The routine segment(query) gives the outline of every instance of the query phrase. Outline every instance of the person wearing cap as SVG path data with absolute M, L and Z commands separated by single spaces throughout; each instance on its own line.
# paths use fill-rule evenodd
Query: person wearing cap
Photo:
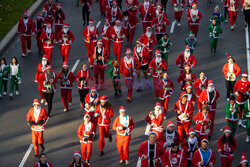
M 7 92 L 7 86 L 9 77 L 10 69 L 8 64 L 7 63 L 5 58 L 3 56 L 0 61 L 0 98 L 3 96 L 1 95 L 6 96 Z
M 153 132 L 152 131 L 149 135 L 149 139 L 143 142 L 142 143 L 139 148 L 137 154 L 139 157 L 139 161 L 140 159 L 141 166 L 146 167 L 162 167 L 162 159 L 161 159 L 164 154 L 165 151 L 161 144 L 157 142 L 156 137 L 157 139 L 157 134 Z
M 243 114 L 245 115 L 243 115 L 246 120 L 246 127 L 247 133 L 246 142 L 249 143 L 250 139 L 250 99 L 248 98 L 249 99 L 245 102 L 244 107 L 244 113 Z
M 192 163 L 194 166 L 195 167 L 214 167 L 216 159 L 216 157 L 213 150 L 209 148 L 208 149 L 209 141 L 207 139 L 203 139 L 201 142 L 201 147 L 197 150 L 195 151 L 193 156 Z
M 39 81 L 37 82 L 42 83 L 41 88 L 42 91 L 46 101 L 45 104 L 46 105 L 48 105 L 48 115 L 51 116 L 52 106 L 54 93 L 56 90 L 57 89 L 55 84 L 58 80 L 57 76 L 53 70 L 52 72 L 52 68 L 51 65 L 46 65 L 45 68 L 45 72 L 39 76 Z
M 35 25 L 32 19 L 33 18 L 28 17 L 28 13 L 27 8 L 24 12 L 23 16 L 19 21 L 17 30 L 20 35 L 21 40 L 22 54 L 21 56 L 25 57 L 26 55 L 26 49 L 28 49 L 27 52 L 29 55 L 31 52 L 31 34 L 35 35 Z
M 216 25 L 219 25 L 220 27 L 221 23 L 221 22 L 225 22 L 226 19 L 225 19 L 224 15 L 219 12 L 219 5 L 216 5 L 213 12 L 212 17 L 210 19 L 211 22 L 214 18 L 216 21 Z
M 106 19 L 102 28 L 101 33 L 103 45 L 105 48 L 107 52 L 108 57 L 110 57 L 110 44 L 112 39 L 110 34 L 112 27 Z
M 181 86 L 181 91 L 184 92 L 186 91 L 186 85 L 191 85 L 191 87 L 194 83 L 196 79 L 196 76 L 193 74 L 191 69 L 190 66 L 186 65 L 185 64 L 184 70 L 177 79 L 177 81 Z
M 184 8 L 185 2 L 185 0 L 173 0 L 172 3 L 174 6 L 174 20 L 175 18 L 174 22 L 177 23 L 178 26 L 182 25 L 180 23 L 180 22 Z
M 248 27 L 246 26 L 250 27 L 250 6 L 249 2 L 245 0 L 241 0 L 241 2 L 240 2 L 243 8 L 242 10 L 243 10 L 244 17 L 245 23 L 245 27 Z
M 200 95 L 199 99 L 198 99 L 200 103 L 202 103 L 204 105 L 208 105 L 209 107 L 209 112 L 211 115 L 211 120 L 210 131 L 208 135 L 208 139 L 212 139 L 211 138 L 213 132 L 214 124 L 215 115 L 216 113 L 217 101 L 220 101 L 220 96 L 219 91 L 215 88 L 213 80 L 209 80 L 207 89 L 203 90 L 201 94 Z
M 195 130 L 200 140 L 203 140 L 205 137 L 206 139 L 210 130 L 211 120 L 211 114 L 210 114 L 208 106 L 202 106 L 201 112 L 198 112 L 194 117 L 194 121 L 196 125 Z
M 135 57 L 132 56 L 132 54 L 131 49 L 127 48 L 126 51 L 126 56 L 123 57 L 120 64 L 120 68 L 119 71 L 121 76 L 123 73 L 124 78 L 126 82 L 126 86 L 128 90 L 127 93 L 127 101 L 130 103 L 133 90 L 134 80 L 136 73 L 136 72 L 139 68 L 141 65 L 140 61 Z
M 40 64 L 39 62 L 37 69 L 35 79 L 35 83 L 39 83 L 38 84 L 38 90 L 40 94 L 41 103 L 42 105 L 45 101 L 45 98 L 42 91 L 41 87 L 43 83 L 37 81 L 39 81 L 40 74 L 41 76 L 45 71 L 46 65 L 50 64 L 48 63 L 48 59 L 46 55 L 45 54 L 42 58 L 42 60 Z
M 231 134 L 231 130 L 229 126 L 225 126 L 222 130 L 224 129 L 224 135 L 220 137 L 217 143 L 217 148 L 220 155 L 221 163 L 221 167 L 232 167 L 232 165 L 234 158 L 234 152 L 235 152 L 237 148 L 237 144 L 235 138 L 234 139 L 232 132 Z
M 168 65 L 168 55 L 170 51 L 170 47 L 173 46 L 173 45 L 170 40 L 169 37 L 170 36 L 166 33 L 164 33 L 162 38 L 158 41 L 157 45 L 159 50 L 161 51 L 161 56 L 166 62 Z
M 155 53 L 156 58 L 151 61 L 149 65 L 148 69 L 152 75 L 154 83 L 155 94 L 155 98 L 158 99 L 159 97 L 159 92 L 160 90 L 158 86 L 161 78 L 160 78 L 163 73 L 163 72 L 167 70 L 167 64 L 165 60 L 163 59 L 162 59 L 160 50 L 156 50 Z
M 52 12 L 53 14 L 56 10 L 57 8 L 57 5 L 56 4 L 51 1 L 53 0 L 48 0 L 47 3 L 46 2 L 44 6 L 43 9 L 44 7 L 47 12 Z
M 42 15 L 40 14 L 38 14 L 34 23 L 35 24 L 35 28 L 36 38 L 38 51 L 40 56 L 42 56 L 43 47 L 42 43 L 40 39 L 40 36 L 43 30 L 43 22 Z
M 248 74 L 245 72 L 243 73 L 242 74 L 241 80 L 238 80 L 234 86 L 234 90 L 236 97 L 237 95 L 236 103 L 238 103 L 240 108 L 239 119 L 239 123 L 238 121 L 239 126 L 244 126 L 242 121 L 242 117 L 244 110 L 244 105 L 246 101 L 249 97 L 250 83 L 248 80 Z
M 53 62 L 52 61 L 52 51 L 54 47 L 55 34 L 50 23 L 48 23 L 46 29 L 47 30 L 43 30 L 41 35 L 40 38 L 41 42 L 42 40 L 43 46 L 44 54 L 47 55 L 49 63 Z
M 137 11 L 139 4 L 138 0 L 125 0 L 125 6 L 127 6 L 128 12 L 132 12 L 135 16 L 137 15 Z
M 109 138 L 109 142 L 112 142 L 112 135 L 110 134 L 110 130 L 111 120 L 113 116 L 113 108 L 112 108 L 107 96 L 102 96 L 100 99 L 100 103 L 96 108 L 95 114 L 94 115 L 98 122 L 99 128 L 99 142 L 100 156 L 104 155 L 104 150 L 103 152 L 105 145 L 105 138 Z
M 88 164 L 86 165 L 90 165 L 90 159 L 92 152 L 92 144 L 94 140 L 94 134 L 95 136 L 94 128 L 94 124 L 90 122 L 90 117 L 89 115 L 85 115 L 83 118 L 83 122 L 79 127 L 77 131 L 77 134 L 81 144 L 81 148 L 82 156 L 83 160 Z
M 82 158 L 80 151 L 76 150 L 75 152 L 74 150 L 73 157 L 73 158 L 71 162 L 68 167 L 86 167 L 87 165 Z
M 112 38 L 113 42 L 114 57 L 115 56 L 117 61 L 118 61 L 119 64 L 121 60 L 121 54 L 122 50 L 123 40 L 125 37 L 126 31 L 124 27 L 122 26 L 121 25 L 121 21 L 120 19 L 115 21 L 115 25 L 111 28 L 110 34 Z
M 188 135 L 186 139 L 182 141 L 181 146 L 182 150 L 183 149 L 187 156 L 187 167 L 193 167 L 192 164 L 192 160 L 194 152 L 199 148 L 199 139 L 196 135 L 196 133 L 194 129 L 192 128 L 190 128 L 188 132 Z
M 8 69 L 10 76 L 10 87 L 9 96 L 11 100 L 13 97 L 14 88 L 16 92 L 16 95 L 19 95 L 19 86 L 21 83 L 22 71 L 20 66 L 16 57 L 14 57 L 11 59 L 11 63 L 9 65 L 9 69 Z
M 157 102 L 155 106 L 154 111 L 150 111 L 150 113 L 145 117 L 145 121 L 146 120 L 149 125 L 150 123 L 151 128 L 151 132 L 153 132 L 157 135 L 156 136 L 157 141 L 160 141 L 160 139 L 163 133 L 164 129 L 164 127 L 162 126 L 164 118 L 163 120 L 163 112 L 161 104 Z
M 208 80 L 207 77 L 206 77 L 204 72 L 201 72 L 199 76 L 201 76 L 197 79 L 196 80 L 193 85 L 193 88 L 196 89 L 196 95 L 197 99 L 199 99 L 199 97 L 202 91 L 206 89 L 207 89 L 208 84 Z M 197 105 L 199 112 L 200 112 L 202 108 L 202 104 L 199 100 L 197 101 L 198 105 L 198 107 Z
M 186 2 L 187 10 L 185 11 L 191 10 L 192 9 L 192 5 L 193 3 L 197 4 L 197 0 L 187 0 Z
M 163 72 L 162 78 L 159 82 L 158 86 L 159 90 L 159 98 L 161 101 L 161 103 L 164 109 L 163 116 L 164 114 L 164 119 L 166 119 L 166 114 L 168 110 L 168 105 L 170 98 L 173 93 L 174 89 L 174 85 L 172 81 L 168 78 L 168 74 L 167 72 Z
M 84 100 L 85 100 L 85 104 L 87 104 L 87 103 L 91 106 L 95 107 L 96 109 L 96 105 L 97 106 L 99 102 L 101 97 L 99 95 L 97 91 L 96 87 L 91 87 L 90 91 L 91 92 L 87 94 Z
M 122 20 L 122 16 L 123 18 L 121 10 L 117 5 L 117 1 L 115 0 L 114 0 L 112 2 L 112 7 L 108 8 L 106 11 L 106 20 L 111 24 L 109 25 L 114 26 L 117 20 Z
M 55 12 L 54 11 L 53 15 L 55 26 L 55 37 L 57 43 L 59 40 L 59 34 L 63 27 L 63 23 L 65 19 L 65 14 L 62 9 L 62 4 L 57 4 L 57 8 Z
M 154 16 L 154 10 L 153 6 L 149 3 L 149 0 L 144 0 L 142 4 L 139 7 L 139 17 L 141 18 L 143 29 L 143 33 L 147 33 L 146 32 L 147 27 L 150 27 L 151 25 L 152 20 Z
M 132 44 L 132 43 L 136 29 L 136 26 L 139 25 L 139 22 L 136 16 L 137 15 L 134 15 L 131 11 L 130 13 L 127 9 L 127 11 L 124 11 L 123 14 L 125 29 L 126 33 L 126 37 L 128 40 L 130 47 Z
M 190 49 L 190 54 L 193 54 L 195 47 L 196 49 L 197 42 L 196 38 L 195 38 L 193 33 L 192 32 L 192 31 L 189 32 L 189 36 L 190 37 L 186 38 L 185 42 L 185 46 L 188 46 Z
M 121 93 L 121 88 L 120 77 L 119 66 L 117 62 L 118 61 L 109 61 L 109 64 L 113 66 L 113 67 L 108 70 L 108 74 L 111 79 L 112 77 L 112 82 L 114 91 L 114 95 L 117 96 L 119 92 L 120 95 Z
M 225 3 L 228 3 L 226 4 L 228 7 L 228 9 L 230 21 L 230 27 L 231 31 L 235 28 L 235 24 L 237 16 L 238 4 L 239 0 L 229 0 Z
M 44 152 L 45 148 L 44 147 L 44 143 L 43 132 L 45 129 L 45 124 L 48 118 L 48 114 L 46 110 L 42 107 L 40 106 L 39 99 L 34 99 L 33 103 L 33 107 L 31 108 L 27 114 L 26 119 L 28 123 L 31 127 L 32 133 L 32 142 L 34 149 L 35 154 L 34 157 L 38 157 L 39 153 L 39 145 L 41 148 L 41 152 Z
M 87 23 L 87 26 L 90 20 L 89 19 L 90 11 L 91 13 L 92 0 L 80 0 L 82 7 L 82 11 L 83 25 L 84 27 Z
M 164 166 L 168 167 L 172 166 L 181 167 L 187 167 L 187 156 L 184 150 L 180 148 L 178 144 L 176 143 L 172 143 L 171 145 L 171 149 L 170 149 L 166 151 L 165 152 L 164 156 L 163 157 L 163 162 Z
M 181 140 L 185 138 L 188 133 L 189 128 L 190 128 L 193 112 L 193 107 L 191 103 L 191 102 L 188 101 L 188 95 L 186 93 L 182 93 L 181 95 L 181 99 L 176 102 L 174 108 L 175 113 L 176 111 L 177 130 L 179 134 Z
M 187 17 L 190 30 L 195 36 L 195 37 L 197 36 L 200 22 L 201 18 L 202 20 L 202 15 L 200 11 L 197 9 L 197 5 L 196 3 L 192 3 L 192 9 L 187 12 Z
M 67 112 L 69 110 L 69 106 L 67 105 L 71 105 L 72 101 L 72 94 L 73 82 L 75 81 L 75 77 L 73 73 L 69 70 L 69 67 L 67 62 L 64 62 L 62 68 L 62 70 L 58 73 L 57 77 L 60 84 L 61 92 L 61 98 L 64 105 L 64 112 Z
M 237 167 L 248 167 L 248 162 L 247 157 L 245 153 L 241 153 L 241 158 L 240 165 Z
M 187 65 L 191 67 L 192 68 L 194 68 L 196 66 L 197 62 L 196 58 L 192 55 L 194 54 L 191 54 L 190 49 L 190 47 L 186 45 L 185 48 L 184 52 L 179 55 L 178 56 L 176 59 L 176 66 L 180 69 L 180 73 L 182 73 L 184 71 L 184 67 Z
M 94 19 L 90 19 L 89 24 L 87 27 L 85 27 L 82 34 L 85 39 L 85 46 L 87 50 L 88 54 L 88 60 L 90 64 L 90 68 L 93 68 L 93 55 L 94 47 L 95 47 L 97 43 L 97 39 L 99 35 L 99 33 L 98 26 L 97 28 L 94 24 L 95 20 Z
M 208 29 L 210 40 L 210 45 L 211 53 L 213 50 L 215 54 L 216 52 L 217 46 L 220 33 L 221 34 L 222 34 L 222 30 L 220 26 L 221 25 L 216 24 L 216 19 L 212 19 L 212 23 L 209 25 Z
M 120 159 L 120 164 L 122 164 L 125 162 L 126 165 L 130 164 L 129 163 L 129 145 L 131 138 L 132 133 L 131 133 L 134 128 L 134 123 L 132 119 L 129 115 L 126 114 L 126 109 L 122 106 L 120 106 L 119 112 L 119 116 L 116 117 L 113 123 L 112 128 L 115 132 L 116 130 L 116 139 L 117 149 L 119 153 Z
M 41 153 L 39 156 L 39 161 L 33 166 L 36 167 L 53 167 L 52 163 L 49 161 L 47 161 L 47 157 L 45 153 Z
M 106 59 L 107 61 L 108 56 L 106 50 L 103 46 L 102 40 L 100 40 L 97 42 L 97 46 L 94 49 L 93 53 L 94 65 L 94 75 L 96 86 L 101 88 L 102 90 L 104 87 L 104 75 L 105 67 L 107 64 Z

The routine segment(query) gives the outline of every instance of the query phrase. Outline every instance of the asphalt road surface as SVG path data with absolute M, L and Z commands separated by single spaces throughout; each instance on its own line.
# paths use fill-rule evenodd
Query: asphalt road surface
M 40 97 L 34 79 L 37 66 L 41 59 L 38 55 L 35 38 L 32 39 L 32 55 L 22 58 L 21 53 L 20 38 L 16 37 L 6 50 L 3 55 L 9 62 L 12 56 L 16 56 L 20 63 L 23 72 L 22 83 L 20 90 L 20 95 L 11 100 L 7 97 L 0 99 L 0 166 L 4 167 L 15 166 L 19 165 L 31 143 L 31 131 L 26 122 L 26 115 L 28 111 L 32 106 L 32 102 L 34 98 Z M 215 124 L 215 128 L 210 145 L 215 152 L 217 157 L 216 166 L 220 166 L 220 161 L 216 147 L 217 141 L 223 133 L 219 130 L 225 125 L 225 119 L 224 108 L 226 100 L 226 93 L 224 77 L 221 71 L 223 66 L 227 61 L 226 52 L 233 56 L 243 72 L 247 70 L 245 35 L 242 12 L 238 10 L 238 14 L 235 31 L 230 31 L 229 23 L 222 23 L 223 34 L 220 37 L 216 55 L 210 52 L 209 43 L 208 30 L 209 20 L 212 14 L 213 9 L 218 3 L 221 8 L 220 11 L 223 12 L 223 4 L 218 1 L 212 0 L 212 3 L 208 4 L 204 1 L 199 1 L 198 7 L 201 11 L 203 16 L 197 38 L 198 44 L 194 54 L 197 59 L 198 63 L 194 70 L 194 74 L 198 77 L 199 72 L 203 71 L 209 79 L 213 79 L 216 87 L 219 91 L 221 95 L 221 101 L 218 103 Z M 44 135 L 46 151 L 48 159 L 54 166 L 59 167 L 68 166 L 71 160 L 74 150 L 80 150 L 80 144 L 76 133 L 78 127 L 82 121 L 82 111 L 79 104 L 79 97 L 76 84 L 75 82 L 73 90 L 73 102 L 69 112 L 63 113 L 64 108 L 60 96 L 60 89 L 55 93 L 52 113 L 53 117 L 48 122 Z M 130 162 L 129 166 L 135 167 L 138 160 L 137 151 L 141 143 L 148 138 L 144 134 L 146 126 L 145 116 L 152 110 L 155 104 L 153 89 L 140 92 L 133 91 L 133 101 L 128 105 L 126 101 L 126 89 L 123 83 L 123 94 L 119 97 L 114 97 L 112 88 L 99 92 L 100 95 L 107 95 L 111 100 L 115 112 L 113 120 L 118 114 L 119 105 L 123 105 L 127 109 L 127 113 L 132 117 L 135 123 L 135 128 L 132 133 L 132 137 L 130 145 Z M 185 11 L 181 21 L 181 27 L 175 26 L 174 31 L 170 36 L 173 46 L 169 55 L 169 65 L 168 69 L 169 77 L 175 83 L 175 91 L 169 103 L 169 110 L 167 114 L 168 120 L 176 122 L 173 107 L 179 96 L 180 92 L 180 85 L 176 82 L 179 72 L 175 64 L 175 59 L 184 49 L 184 40 L 189 34 Z M 76 39 L 72 46 L 69 61 L 69 65 L 72 67 L 78 58 L 81 64 L 87 61 L 87 52 L 83 42 L 82 32 L 83 30 L 82 24 L 81 7 L 76 8 L 74 0 L 64 0 L 63 5 L 63 9 L 66 15 L 66 22 L 70 23 L 70 28 L 75 35 Z M 114 131 L 112 131 L 114 141 L 110 144 L 106 138 L 105 155 L 99 158 L 99 152 L 98 141 L 93 142 L 93 152 L 91 158 L 91 166 L 95 167 L 110 166 L 119 166 L 119 156 L 116 148 Z M 236 138 L 238 145 L 233 166 L 239 164 L 241 152 L 246 152 L 249 160 L 250 155 L 249 144 L 245 143 L 246 129 L 238 128 L 236 134 Z M 58 45 L 56 45 L 53 51 L 53 56 L 52 65 L 56 73 L 60 71 L 62 62 Z M 94 0 L 92 8 L 91 17 L 98 21 L 102 21 L 100 27 L 103 25 L 104 17 L 100 17 L 99 4 Z M 30 167 L 35 164 L 34 153 L 32 149 L 24 166 Z M 171 23 L 173 22 L 173 8 L 169 0 L 167 10 L 168 17 Z M 133 46 L 142 33 L 141 23 L 136 31 Z M 126 39 L 123 46 L 123 56 L 128 45 Z M 80 64 L 76 68 L 75 74 L 80 68 Z M 169 33 L 171 25 L 166 28 Z M 112 53 L 111 59 L 115 59 Z M 168 121 L 164 121 L 165 126 Z M 111 68 L 108 65 L 107 69 Z M 197 113 L 197 108 L 194 112 Z

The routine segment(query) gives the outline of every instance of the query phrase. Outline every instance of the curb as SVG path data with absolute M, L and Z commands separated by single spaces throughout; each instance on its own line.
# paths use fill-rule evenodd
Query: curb
M 3 39 L 1 40 L 0 45 L 0 54 L 2 54 L 3 53 L 5 49 L 11 41 L 15 38 L 17 34 L 18 23 L 18 21 L 14 27 L 13 25 L 13 27 Z M 28 11 L 29 12 L 29 16 L 33 16 L 40 6 L 43 4 L 44 0 L 37 0 L 30 8 Z

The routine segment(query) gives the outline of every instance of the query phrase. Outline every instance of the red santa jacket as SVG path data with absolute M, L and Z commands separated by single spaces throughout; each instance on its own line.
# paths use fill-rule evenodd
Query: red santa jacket
M 248 98 L 241 95 L 244 93 L 248 94 L 248 92 L 250 88 L 250 82 L 248 81 L 238 80 L 234 86 L 234 90 L 236 94 L 237 93 L 241 96 L 237 96 L 237 103 L 240 104 L 244 104 L 247 99 Z
M 36 124 L 34 124 L 32 125 L 31 128 L 33 131 L 44 131 L 45 127 L 44 123 L 45 123 L 48 117 L 48 113 L 47 112 L 44 108 L 40 107 L 38 108 L 38 112 L 37 116 L 35 116 L 34 111 L 36 109 L 32 108 L 30 109 L 26 117 L 27 122 L 31 121 L 30 120 Z M 41 125 L 35 125 L 40 121 L 43 120 L 43 124 Z
M 211 121 L 211 114 L 208 112 L 206 115 L 201 112 L 198 112 L 194 117 L 194 121 L 196 125 L 195 130 L 195 131 L 201 135 L 208 135 L 209 131 L 207 130 L 210 129 Z M 201 123 L 198 121 L 202 121 L 202 123 Z
M 145 1 L 144 3 L 142 3 L 139 7 L 139 15 L 141 18 L 143 23 L 144 22 L 151 22 L 154 16 L 154 9 L 152 5 L 150 3 L 146 9 Z
M 161 34 L 166 33 L 166 25 L 170 25 L 170 24 L 169 20 L 165 17 L 164 16 L 160 17 L 158 16 L 159 17 L 155 17 L 152 22 L 151 25 L 153 27 L 154 27 L 156 35 L 157 34 Z
M 56 90 L 57 89 L 55 84 L 58 80 L 57 76 L 52 70 L 51 72 L 53 76 L 52 83 L 48 83 L 49 81 L 47 77 L 47 74 L 45 73 L 41 74 L 39 78 L 39 81 L 37 82 L 41 83 L 41 90 L 44 92 L 46 92 L 49 87 L 46 85 L 51 85 L 51 87 L 55 92 Z
M 216 101 L 217 100 L 220 98 L 220 95 L 217 89 L 214 90 L 214 96 L 212 100 L 210 102 L 210 99 L 209 94 L 207 89 L 203 90 L 199 97 L 199 99 L 198 99 L 200 103 L 205 104 L 205 102 L 208 102 L 212 105 L 209 105 L 210 109 L 210 111 L 215 111 L 216 109 L 217 104 Z
M 100 97 L 98 93 L 96 98 L 92 98 L 91 95 L 91 93 L 88 93 L 85 98 L 84 101 L 85 99 L 85 103 L 92 103 L 93 102 L 95 106 L 99 101 L 100 99 Z M 95 102 L 92 101 L 95 100 Z
M 180 85 L 181 83 L 181 90 L 184 91 L 185 91 L 185 85 L 189 84 L 193 85 L 194 81 L 195 83 L 196 78 L 194 74 L 190 73 L 183 72 L 185 73 L 181 73 L 179 77 L 178 76 L 177 81 Z
M 135 28 L 138 23 L 139 25 L 139 22 L 136 16 L 137 15 L 135 15 L 131 12 L 129 12 L 129 15 L 127 21 L 124 16 L 124 19 L 125 29 L 130 28 L 131 29 Z
M 150 167 L 150 159 L 149 159 L 150 154 L 149 141 L 144 141 L 140 146 L 138 151 L 137 153 L 138 155 L 141 159 L 141 166 L 144 167 Z M 160 162 L 162 162 L 161 158 L 163 157 L 165 151 L 162 146 L 161 144 L 155 143 L 154 148 L 155 148 L 154 151 L 154 159 L 158 159 L 159 160 L 156 164 L 153 162 L 155 167 L 162 167 L 162 163 Z M 142 156 L 145 155 L 149 158 L 148 159 L 142 159 Z
M 54 166 L 50 163 L 52 162 L 47 161 L 46 162 L 47 167 L 52 167 Z M 40 165 L 41 167 L 40 162 L 38 162 L 33 166 L 36 167 L 40 167 Z
M 137 70 L 140 68 L 141 64 L 139 60 L 135 57 L 131 57 L 130 60 L 129 60 L 126 55 L 125 57 L 123 57 L 120 64 L 120 68 L 119 71 L 121 75 L 123 74 L 125 79 L 132 79 L 132 77 L 135 77 L 136 71 Z
M 124 118 L 121 118 L 121 116 L 118 116 L 116 117 L 112 126 L 112 129 L 117 132 L 117 135 L 124 136 L 131 135 L 131 133 L 134 128 L 134 123 L 131 117 L 127 115 L 126 114 Z M 122 130 L 119 128 L 122 127 Z
M 50 23 L 53 28 L 53 19 L 52 15 L 49 15 L 47 13 L 43 20 L 45 24 L 46 23 Z
M 59 41 L 61 46 L 64 46 L 71 45 L 75 39 L 75 38 L 72 32 L 71 32 L 69 29 L 67 33 L 64 33 L 64 32 L 62 29 L 59 34 Z
M 123 16 L 122 15 L 121 9 L 120 11 L 119 7 L 116 7 L 115 9 L 112 7 L 108 9 L 106 13 L 106 18 L 108 21 L 108 22 L 113 24 L 113 22 L 114 24 L 116 20 L 122 20 Z
M 92 1 L 93 0 L 82 0 L 80 1 L 82 5 L 87 5 L 88 7 L 88 11 L 90 12 L 91 11 Z
M 88 26 L 86 27 L 84 28 L 86 29 L 84 29 L 82 34 L 85 38 L 85 43 L 90 43 L 90 41 L 97 42 L 96 35 L 99 35 L 99 31 L 97 27 L 95 26 L 94 25 L 92 29 Z
M 89 71 L 85 71 L 82 70 L 78 71 L 76 76 L 76 80 L 78 83 L 78 90 L 90 89 L 89 88 L 89 79 L 93 79 L 91 77 L 91 75 Z M 82 78 L 83 78 L 83 80 L 79 79 Z
M 72 89 L 73 85 L 74 80 L 75 82 L 75 77 L 73 73 L 71 71 L 67 71 L 69 72 L 65 75 L 62 74 L 62 72 L 59 72 L 58 76 L 57 76 L 58 78 L 59 83 L 60 81 L 60 88 L 63 89 Z
M 173 167 L 187 167 L 187 160 L 186 153 L 183 151 L 185 150 L 179 149 L 180 150 L 176 153 L 172 152 L 174 151 L 168 150 L 166 151 L 164 155 L 164 161 L 163 159 L 164 166 Z
M 241 72 L 241 70 L 239 66 L 235 63 L 233 63 L 233 68 L 232 66 L 231 72 L 229 68 L 229 63 L 226 63 L 223 67 L 222 71 L 224 75 L 226 80 L 229 80 L 230 73 L 233 73 L 235 78 L 237 78 Z
M 54 13 L 56 11 L 57 7 L 55 3 L 52 3 L 50 6 L 49 3 L 45 3 L 44 7 L 42 8 L 45 8 L 48 14 L 48 12 L 50 12 Z
M 145 34 L 143 34 L 138 41 L 140 41 L 143 45 L 147 47 L 148 51 L 151 51 L 151 53 L 153 49 L 153 45 L 156 45 L 157 43 L 157 41 L 155 35 L 151 34 L 152 35 L 148 36 Z
M 244 7 L 245 0 L 241 0 L 241 2 L 240 2 L 243 8 L 244 11 L 245 9 L 245 5 Z M 247 5 L 249 8 L 250 4 Z
M 235 139 L 233 136 L 233 143 L 228 143 L 230 142 L 223 143 L 222 138 L 224 136 L 221 136 L 218 141 L 217 144 L 217 148 L 219 153 L 220 151 L 220 156 L 223 157 L 228 157 L 226 158 L 233 157 L 234 157 L 234 152 L 237 148 L 237 144 Z
M 196 66 L 197 62 L 195 57 L 191 54 L 190 55 L 187 59 L 184 55 L 184 53 L 181 53 L 176 59 L 176 64 L 181 70 L 184 69 L 185 65 L 188 65 L 192 68 Z
M 201 151 L 203 150 L 200 148 L 197 150 L 196 150 L 193 156 L 192 163 L 195 167 L 202 167 L 203 165 L 205 166 L 209 166 L 211 163 L 211 166 L 214 166 L 215 164 L 216 158 L 214 153 L 213 150 L 212 150 L 208 148 L 207 147 L 207 152 L 208 150 L 210 155 L 207 163 L 202 165 L 201 162 L 203 161 L 203 157 Z
M 123 41 L 123 40 L 122 36 L 125 35 L 126 31 L 124 27 L 123 26 L 117 27 L 116 25 L 112 27 L 110 33 L 110 34 L 112 38 L 115 43 L 122 43 Z
M 190 25 L 199 25 L 200 20 L 202 19 L 202 15 L 200 11 L 198 9 L 194 10 L 192 9 L 188 11 L 187 14 L 187 18 Z
M 159 79 L 164 70 L 168 69 L 167 68 L 167 64 L 165 60 L 163 58 L 160 62 L 156 62 L 156 59 L 154 59 L 150 62 L 149 66 L 150 67 L 148 68 L 153 70 L 152 74 L 153 78 L 157 78 Z
M 192 104 L 188 101 L 184 104 L 181 103 L 181 100 L 179 100 L 175 103 L 174 110 L 177 114 L 176 119 L 178 124 L 190 123 L 190 122 L 192 119 L 193 109 Z M 187 119 L 183 120 L 180 120 L 179 117 L 181 114 L 185 114 L 187 115 Z M 177 113 L 177 111 L 180 111 L 180 114 Z
M 42 34 L 40 35 L 40 39 L 43 43 L 43 47 L 46 48 L 53 48 L 54 46 L 53 41 L 54 43 L 55 35 L 54 31 L 51 30 L 51 32 L 49 35 L 46 31 L 42 31 Z
M 148 58 L 149 54 L 148 53 L 148 49 L 146 47 L 142 46 L 140 47 L 142 48 L 134 47 L 133 56 L 137 58 L 141 63 L 142 66 L 145 65 L 149 64 L 148 63 Z
M 65 19 L 65 14 L 61 9 L 61 12 L 59 12 L 55 11 L 53 14 L 54 21 L 55 25 L 63 25 L 63 23 Z
M 173 3 L 174 7 L 178 7 L 179 4 L 180 8 L 179 10 L 178 8 L 178 11 L 182 11 L 184 9 L 185 1 L 186 0 L 172 0 L 172 5 Z
M 135 16 L 137 13 L 137 9 L 139 4 L 138 0 L 125 0 L 125 6 L 127 6 L 128 11 L 133 13 Z
M 104 25 L 102 28 L 101 33 L 103 39 L 107 40 L 111 40 L 111 36 L 110 33 L 112 28 L 113 27 L 109 25 L 107 26 Z
M 113 112 L 113 108 L 111 107 L 107 108 L 107 109 L 100 106 L 102 105 L 98 105 L 96 108 L 95 115 L 97 112 L 98 116 L 98 125 L 101 126 L 110 126 L 111 122 L 111 118 L 112 118 L 114 113 Z
M 157 132 L 162 132 L 164 129 L 163 125 L 162 127 L 163 121 L 163 113 L 162 111 L 156 114 L 155 112 L 155 117 L 151 119 L 149 115 L 149 113 L 145 118 L 145 119 L 151 126 L 151 130 Z
M 93 141 L 93 137 L 89 137 L 90 135 L 94 135 L 95 134 L 94 129 L 94 124 L 90 122 L 88 124 L 84 123 L 81 124 L 78 129 L 77 134 L 80 140 L 80 143 L 85 143 L 90 142 L 92 143 Z M 84 138 L 87 138 L 87 141 L 84 141 Z
M 198 98 L 203 90 L 207 89 L 208 83 L 208 79 L 205 77 L 202 81 L 199 77 L 195 82 L 194 81 L 193 88 L 196 89 L 196 93 L 197 97 Z
M 102 58 L 101 62 L 102 60 L 102 66 L 106 66 L 107 64 L 106 59 L 107 61 L 108 56 L 105 48 L 103 47 L 101 47 Z M 94 47 L 93 56 L 94 57 L 97 55 L 95 54 L 99 51 L 97 51 L 98 47 L 96 47 L 98 46 Z M 94 65 L 100 65 L 95 59 Z M 95 58 L 98 59 L 98 57 Z
M 239 0 L 229 0 L 226 2 L 226 6 L 228 6 L 228 11 L 232 11 L 233 12 L 238 10 L 238 4 Z
M 27 18 L 28 20 L 26 24 L 25 23 L 23 18 L 22 17 L 19 21 L 18 28 L 18 32 L 22 35 L 27 36 L 31 36 L 31 33 L 35 33 L 35 25 L 31 18 Z
M 162 78 L 162 81 L 161 79 L 158 85 L 158 89 L 160 90 L 159 92 L 159 96 L 161 100 L 165 100 L 164 99 L 171 96 L 174 90 L 174 86 L 173 82 L 169 79 L 166 81 L 165 82 Z
M 39 64 L 38 65 L 37 70 L 35 78 L 35 82 L 38 82 L 39 80 L 40 75 L 44 73 L 45 69 L 45 65 L 43 68 L 42 63 L 41 63 Z
M 177 131 L 173 131 L 172 133 L 168 133 L 167 130 L 168 129 L 164 130 L 163 134 L 160 140 L 160 142 L 166 150 L 172 149 L 171 148 L 171 144 L 173 143 L 177 143 L 179 146 L 180 142 L 181 144 L 180 137 Z

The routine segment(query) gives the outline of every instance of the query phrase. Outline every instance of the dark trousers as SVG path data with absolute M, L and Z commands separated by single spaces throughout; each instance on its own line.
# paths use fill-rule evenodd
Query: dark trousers
M 227 19 L 228 11 L 228 7 L 224 7 L 224 15 L 225 19 Z
M 118 0 L 118 6 L 122 11 L 122 0 Z
M 80 100 L 81 104 L 82 102 L 84 106 L 85 104 L 85 98 L 89 91 L 89 89 L 82 89 L 84 90 L 79 90 Z
M 161 0 L 161 3 L 163 7 L 163 10 L 166 11 L 166 8 L 168 0 Z
M 230 94 L 233 94 L 234 90 L 235 81 L 231 81 L 225 80 L 226 87 L 227 91 L 227 98 L 231 97 L 230 96 Z
M 243 10 L 243 11 L 245 18 L 245 23 L 248 24 L 248 28 L 250 28 L 250 10 Z
M 157 43 L 158 41 L 159 43 L 159 41 L 163 36 L 163 34 L 156 34 Z
M 51 113 L 53 100 L 54 92 L 52 93 L 47 93 L 43 92 L 45 98 L 47 103 L 48 103 L 48 114 L 50 117 Z
M 88 6 L 87 5 L 85 5 L 82 7 L 82 18 L 83 18 L 83 21 L 85 25 L 87 23 L 88 24 L 89 21 L 89 15 L 90 15 L 90 12 L 88 11 Z M 86 22 L 86 21 L 88 21 Z M 87 20 L 86 20 L 87 19 Z

